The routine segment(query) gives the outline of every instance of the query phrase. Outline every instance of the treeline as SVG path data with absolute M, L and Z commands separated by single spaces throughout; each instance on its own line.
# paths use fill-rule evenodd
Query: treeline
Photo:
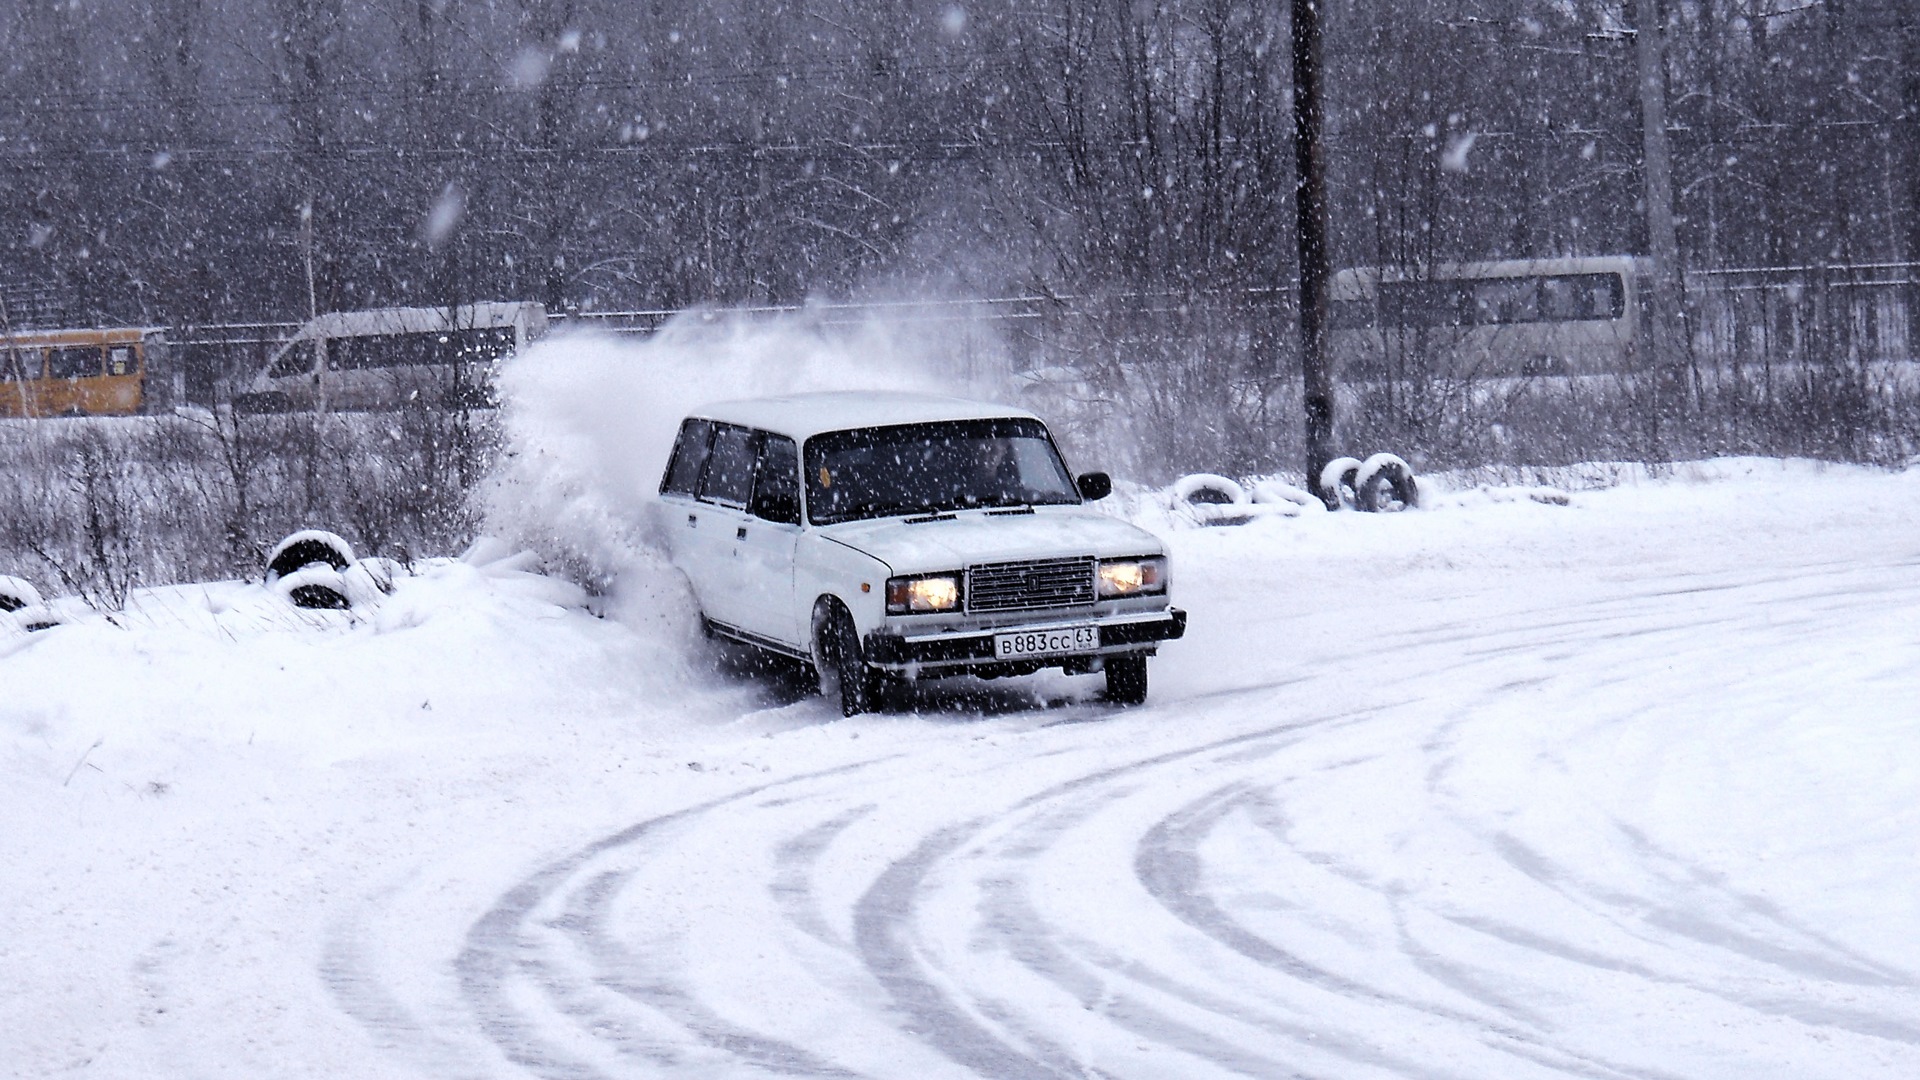
M 0 292 L 8 324 L 194 324 L 301 319 L 311 310 L 530 298 L 559 311 L 800 302 L 812 296 L 1058 296 L 1078 330 L 1049 337 L 1040 360 L 1076 370 L 1183 454 L 1285 445 L 1294 352 L 1290 35 L 1284 4 L 1218 0 L 813 0 L 740 3 L 661 0 L 25 0 L 0 14 Z M 1920 10 L 1907 0 L 1418 0 L 1327 0 L 1334 262 L 1355 265 L 1648 251 L 1636 29 L 1644 17 L 1665 30 L 1664 95 L 1676 229 L 1685 268 L 1904 264 L 1920 258 Z
M 1208 291 L 1284 287 L 1290 280 L 1289 36 L 1284 5 L 1218 0 L 993 0 L 968 4 L 877 0 L 750 4 L 550 0 L 31 0 L 1 15 L 0 274 L 19 319 L 178 323 L 300 318 L 312 303 L 322 309 L 495 297 L 538 299 L 557 309 L 792 301 L 894 282 L 984 292 Z M 1429 0 L 1387 5 L 1334 0 L 1327 25 L 1336 262 L 1643 252 L 1633 5 L 1589 0 Z M 1709 0 L 1664 8 L 1674 180 L 1686 260 L 1693 268 L 1911 260 L 1920 234 L 1920 14 L 1908 0 Z

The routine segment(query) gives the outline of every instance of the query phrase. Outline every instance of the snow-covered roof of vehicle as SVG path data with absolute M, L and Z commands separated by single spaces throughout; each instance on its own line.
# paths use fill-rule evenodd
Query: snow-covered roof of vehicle
M 444 331 L 450 329 L 479 329 L 502 328 L 525 323 L 538 329 L 545 325 L 545 310 L 541 305 L 531 302 L 481 302 L 455 307 L 398 307 L 329 313 L 317 316 L 302 325 L 295 335 L 295 341 L 319 337 L 330 338 Z
M 948 396 L 894 391 L 843 391 L 807 393 L 715 403 L 693 411 L 696 417 L 775 432 L 800 440 L 824 432 L 949 420 L 1010 418 L 1039 419 L 1034 413 L 1021 408 Z

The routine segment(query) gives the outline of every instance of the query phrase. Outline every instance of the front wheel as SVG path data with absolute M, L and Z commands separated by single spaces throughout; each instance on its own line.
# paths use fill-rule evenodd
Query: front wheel
M 877 674 L 864 662 L 857 633 L 849 613 L 836 605 L 816 613 L 814 633 L 814 659 L 822 694 L 830 699 L 838 697 L 843 717 L 852 717 L 873 709 L 877 690 Z
M 1123 705 L 1140 705 L 1146 700 L 1148 686 L 1147 667 L 1147 657 L 1143 655 L 1109 657 L 1104 664 L 1108 701 Z

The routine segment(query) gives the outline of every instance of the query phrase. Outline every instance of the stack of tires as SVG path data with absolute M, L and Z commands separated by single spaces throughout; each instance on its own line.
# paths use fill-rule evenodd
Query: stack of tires
M 29 581 L 16 577 L 0 575 L 0 630 L 15 630 L 23 632 L 41 631 L 62 624 L 62 618 L 45 603 L 37 590 Z
M 1321 496 L 1329 508 L 1359 510 L 1365 512 L 1393 511 L 1416 508 L 1419 503 L 1418 485 L 1411 467 L 1402 459 L 1390 453 L 1378 453 L 1364 460 L 1351 457 L 1336 458 L 1324 467 L 1318 479 Z
M 1194 474 L 1180 478 L 1167 492 L 1173 507 L 1195 523 L 1207 526 L 1239 525 L 1266 516 L 1294 517 L 1331 509 L 1350 509 L 1368 512 L 1390 512 L 1418 507 L 1420 490 L 1410 465 L 1395 455 L 1380 452 L 1364 460 L 1345 456 L 1330 462 L 1316 479 L 1319 494 L 1273 479 L 1260 480 L 1247 485 L 1217 474 Z
M 393 581 L 400 568 L 391 560 L 380 558 L 357 559 L 348 541 L 334 533 L 321 530 L 303 530 L 287 536 L 268 554 L 265 584 L 297 607 L 314 610 L 349 610 L 371 606 L 393 590 Z

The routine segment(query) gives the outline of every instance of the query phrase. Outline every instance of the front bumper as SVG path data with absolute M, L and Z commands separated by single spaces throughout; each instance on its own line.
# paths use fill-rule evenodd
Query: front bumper
M 1030 670 L 1050 666 L 1083 666 L 1100 657 L 1154 651 L 1159 642 L 1183 637 L 1188 614 L 1182 609 L 1169 608 L 1151 612 L 1136 612 L 1088 618 L 1058 618 L 993 627 L 911 633 L 876 631 L 865 638 L 865 658 L 870 664 L 900 673 L 953 674 L 968 670 L 1005 667 Z M 1099 632 L 1099 645 L 1093 652 L 1022 658 L 1017 661 L 999 661 L 994 656 L 994 635 L 1001 633 L 1034 631 L 1093 625 Z

